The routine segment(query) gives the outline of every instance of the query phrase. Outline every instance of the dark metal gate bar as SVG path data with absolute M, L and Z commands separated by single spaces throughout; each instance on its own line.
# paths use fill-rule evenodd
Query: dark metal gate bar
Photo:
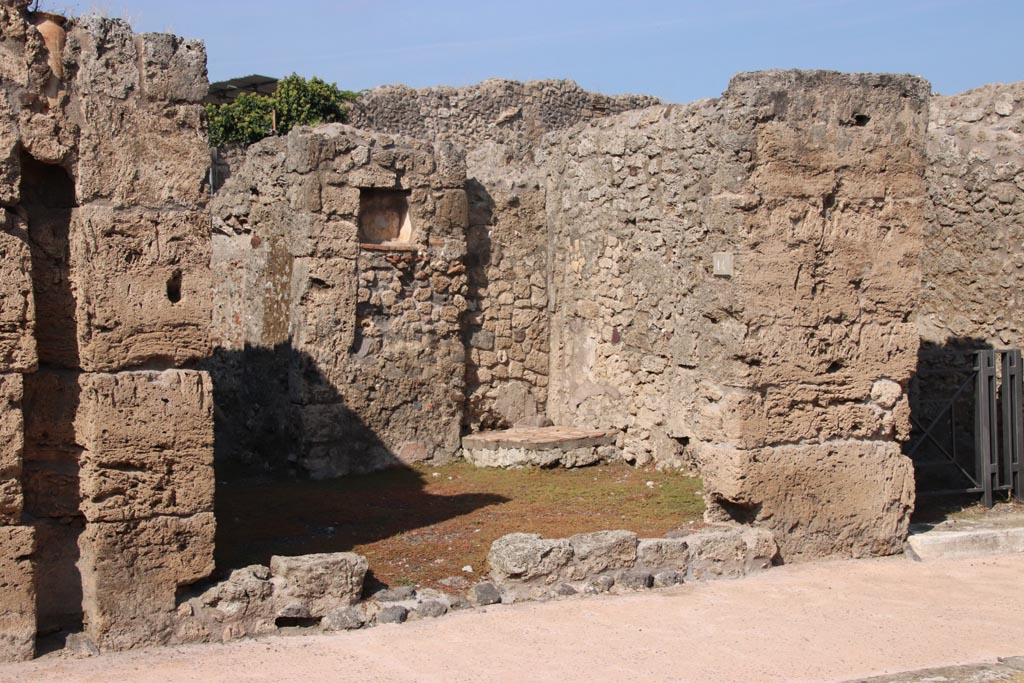
M 1024 374 L 1022 374 L 1022 352 L 1016 349 L 1002 353 L 1002 383 L 1003 461 L 1004 483 L 1009 486 L 1015 498 L 1024 500 L 1024 460 L 1021 455 L 1024 444 L 1024 390 Z

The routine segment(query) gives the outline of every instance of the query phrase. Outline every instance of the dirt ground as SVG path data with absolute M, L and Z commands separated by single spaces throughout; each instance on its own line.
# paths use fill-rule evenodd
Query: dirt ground
M 917 563 L 902 557 L 784 566 L 741 580 L 689 584 L 676 589 L 613 597 L 574 598 L 543 604 L 529 603 L 461 612 L 441 618 L 345 633 L 148 650 L 81 660 L 52 659 L 0 667 L 0 683 L 187 683 L 283 683 L 317 681 L 340 683 L 539 683 L 643 681 L 647 683 L 830 683 L 923 668 L 991 661 L 998 657 L 1024 654 L 1024 591 L 1020 591 L 1024 555 Z
M 353 551 L 367 556 L 373 576 L 369 584 L 440 586 L 438 581 L 455 575 L 476 581 L 485 569 L 485 557 L 493 540 L 510 532 L 531 532 L 554 538 L 607 529 L 627 529 L 644 536 L 659 536 L 676 527 L 700 523 L 703 511 L 699 480 L 678 474 L 636 469 L 625 465 L 601 466 L 572 470 L 496 470 L 457 464 L 448 466 L 403 469 L 320 482 L 243 480 L 217 483 L 217 570 L 222 571 L 255 563 L 268 564 L 271 554 L 294 555 L 321 552 Z

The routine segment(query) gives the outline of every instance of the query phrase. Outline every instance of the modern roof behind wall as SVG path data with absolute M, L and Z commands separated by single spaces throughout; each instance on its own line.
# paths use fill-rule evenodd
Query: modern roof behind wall
M 268 95 L 272 94 L 276 91 L 278 79 L 272 77 L 255 74 L 210 84 L 208 96 L 205 101 L 209 103 L 220 104 L 231 102 L 235 100 L 239 94 L 244 92 Z

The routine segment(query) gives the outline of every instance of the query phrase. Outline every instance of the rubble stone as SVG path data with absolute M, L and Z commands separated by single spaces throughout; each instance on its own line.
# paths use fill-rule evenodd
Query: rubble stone
M 365 557 L 352 553 L 330 553 L 298 556 L 292 557 L 272 556 L 270 566 L 275 582 L 280 581 L 275 592 L 275 598 L 279 606 L 294 603 L 304 606 L 312 617 L 322 617 L 334 608 L 356 604 L 362 594 L 364 578 L 368 569 L 368 563 Z

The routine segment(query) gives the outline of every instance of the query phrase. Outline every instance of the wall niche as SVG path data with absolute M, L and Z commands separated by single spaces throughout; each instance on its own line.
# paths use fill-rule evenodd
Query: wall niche
M 414 228 L 409 212 L 409 191 L 373 188 L 361 188 L 360 193 L 360 201 L 358 219 L 359 242 L 366 244 L 412 244 Z

